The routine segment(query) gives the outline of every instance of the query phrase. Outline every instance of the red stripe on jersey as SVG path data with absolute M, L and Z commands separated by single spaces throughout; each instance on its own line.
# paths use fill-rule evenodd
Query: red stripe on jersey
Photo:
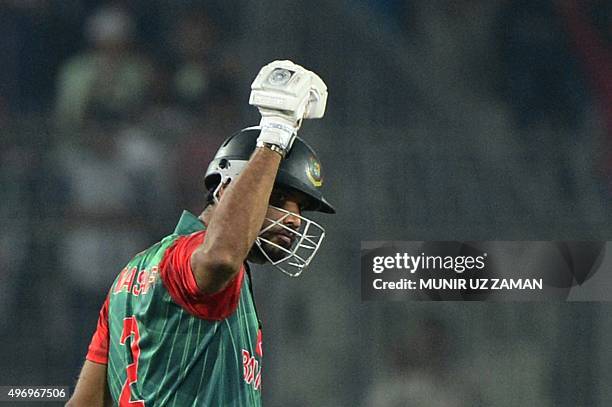
M 96 330 L 93 335 L 92 339 L 90 343 L 86 357 L 87 360 L 97 363 L 104 364 L 108 364 L 108 345 L 109 341 L 108 318 L 109 297 L 108 294 L 100 311 Z
M 263 357 L 262 338 L 262 330 L 260 329 L 258 329 L 256 345 L 256 353 L 259 357 Z
M 207 294 L 202 293 L 197 285 L 191 266 L 191 254 L 203 243 L 205 236 L 205 231 L 200 231 L 189 235 L 179 237 L 175 242 L 166 252 L 160 264 L 161 278 L 167 290 L 175 302 L 188 312 L 197 317 L 209 320 L 222 320 L 231 315 L 237 308 L 244 275 L 244 266 L 225 288 L 217 293 Z

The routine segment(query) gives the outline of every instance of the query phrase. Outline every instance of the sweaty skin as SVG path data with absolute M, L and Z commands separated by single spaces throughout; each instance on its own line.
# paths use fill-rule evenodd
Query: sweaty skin
M 267 148 L 257 148 L 243 171 L 228 187 L 214 209 L 207 226 L 206 238 L 201 246 L 194 251 L 191 258 L 191 264 L 197 285 L 203 293 L 213 293 L 222 290 L 233 277 L 238 273 L 256 239 L 264 220 L 274 183 L 281 160 L 281 155 Z
M 86 360 L 80 373 L 78 382 L 73 395 L 66 405 L 66 407 L 109 407 L 113 405 L 113 401 L 107 386 L 107 366 Z
M 306 198 L 299 194 L 285 191 L 277 193 L 274 189 L 270 201 L 270 206 L 266 215 L 266 220 L 262 226 L 262 230 L 270 225 L 268 219 L 276 221 L 282 218 L 280 222 L 285 228 L 277 225 L 264 232 L 260 237 L 264 238 L 289 250 L 297 238 L 297 235 L 285 229 L 288 228 L 295 231 L 299 230 L 301 223 L 300 217 L 293 214 L 301 215 L 300 202 L 305 202 Z M 287 256 L 286 252 L 263 241 L 262 247 L 273 261 L 277 261 Z M 267 259 L 257 245 L 253 245 L 248 256 L 248 260 L 255 263 L 262 264 L 266 263 Z M 274 208 L 274 207 L 284 209 L 292 214 L 287 214 Z

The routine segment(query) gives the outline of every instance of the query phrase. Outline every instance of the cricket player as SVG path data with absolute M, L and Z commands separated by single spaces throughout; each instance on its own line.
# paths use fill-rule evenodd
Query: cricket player
M 262 346 L 261 326 L 253 299 L 248 262 L 270 263 L 289 276 L 298 276 L 310 262 L 320 246 L 325 234 L 322 226 L 301 215 L 303 211 L 336 212 L 321 193 L 323 180 L 319 161 L 315 153 L 297 134 L 303 119 L 320 118 L 324 115 L 327 96 L 326 84 L 315 74 L 289 61 L 275 61 L 263 67 L 252 84 L 250 103 L 259 109 L 262 118 L 259 126 L 245 129 L 225 140 L 208 168 L 204 181 L 209 192 L 204 211 L 197 217 L 185 211 L 172 234 L 135 256 L 119 274 L 111 287 L 101 310 L 96 331 L 93 336 L 75 391 L 68 405 L 93 407 L 110 405 L 129 406 L 261 406 Z

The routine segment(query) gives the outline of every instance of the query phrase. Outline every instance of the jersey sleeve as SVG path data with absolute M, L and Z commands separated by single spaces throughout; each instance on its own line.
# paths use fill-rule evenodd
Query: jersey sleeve
M 100 311 L 96 329 L 91 340 L 86 357 L 87 360 L 101 364 L 107 364 L 108 360 L 108 345 L 109 341 L 108 318 L 109 295 L 108 294 Z
M 211 294 L 202 293 L 196 283 L 191 264 L 191 255 L 203 242 L 205 238 L 205 230 L 185 236 L 179 237 L 173 245 L 166 252 L 160 264 L 160 272 L 162 280 L 173 300 L 184 309 L 193 315 L 203 319 L 212 320 L 222 320 L 231 315 L 237 308 L 244 275 L 244 266 L 222 291 Z

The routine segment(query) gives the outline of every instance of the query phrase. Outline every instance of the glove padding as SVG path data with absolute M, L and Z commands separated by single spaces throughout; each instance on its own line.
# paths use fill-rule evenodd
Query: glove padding
M 277 60 L 263 67 L 251 85 L 251 92 L 249 103 L 257 107 L 262 117 L 260 124 L 262 130 L 257 142 L 258 147 L 266 143 L 275 145 L 282 149 L 285 153 L 289 151 L 303 119 L 323 118 L 327 99 L 327 88 L 324 82 L 317 74 L 287 60 Z

